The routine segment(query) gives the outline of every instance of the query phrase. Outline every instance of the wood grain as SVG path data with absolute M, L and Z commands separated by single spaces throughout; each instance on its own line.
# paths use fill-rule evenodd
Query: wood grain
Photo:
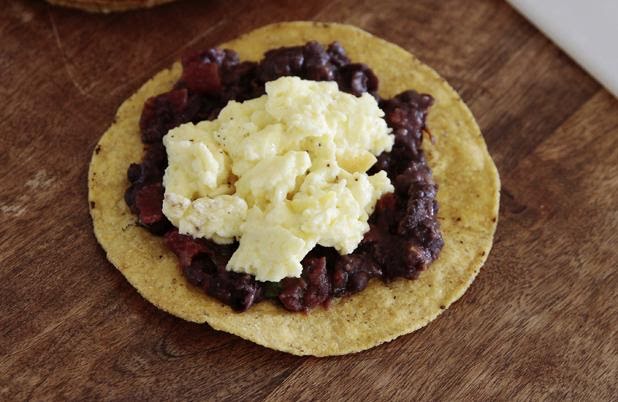
M 14 1 L 0 9 L 0 102 L 2 118 L 0 147 L 0 400 L 131 399 L 304 400 L 308 399 L 455 400 L 616 400 L 618 373 L 618 251 L 618 102 L 503 2 L 417 1 L 324 0 L 314 1 L 183 1 L 150 10 L 104 16 L 51 7 L 41 1 Z M 110 123 L 119 104 L 155 72 L 172 63 L 185 49 L 212 46 L 268 22 L 307 19 L 352 23 L 408 48 L 456 86 L 478 119 L 501 174 L 504 188 L 495 246 L 476 282 L 463 298 L 428 327 L 390 343 L 356 355 L 326 359 L 300 358 L 268 350 L 227 334 L 172 318 L 143 301 L 106 260 L 93 235 L 87 207 L 86 169 L 93 146 Z

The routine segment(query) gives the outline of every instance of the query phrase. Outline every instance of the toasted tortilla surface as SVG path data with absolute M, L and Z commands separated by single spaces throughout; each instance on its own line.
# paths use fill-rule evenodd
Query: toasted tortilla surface
M 263 27 L 220 46 L 236 50 L 242 60 L 260 60 L 266 50 L 283 46 L 300 45 L 314 39 L 323 44 L 340 41 L 352 61 L 367 63 L 380 78 L 380 95 L 387 98 L 408 89 L 429 93 L 436 99 L 426 123 L 434 141 L 423 141 L 428 160 L 438 186 L 439 218 L 445 244 L 440 256 L 415 280 L 400 279 L 386 284 L 378 280 L 371 281 L 365 290 L 350 297 L 334 299 L 328 308 L 318 307 L 306 314 L 290 312 L 269 301 L 261 302 L 240 314 L 186 282 L 180 270 L 176 256 L 164 245 L 162 240 L 137 225 L 123 198 L 127 185 L 126 171 L 130 163 L 142 161 L 143 150 L 138 124 L 144 101 L 150 97 L 170 90 L 182 71 L 178 62 L 170 69 L 161 71 L 119 107 L 115 121 L 100 140 L 93 153 L 88 180 L 90 208 L 96 237 L 107 253 L 108 258 L 145 299 L 167 312 L 189 321 L 208 324 L 215 329 L 225 331 L 270 348 L 298 355 L 328 356 L 346 354 L 367 349 L 423 327 L 459 298 L 471 284 L 490 251 L 497 222 L 500 184 L 498 174 L 477 124 L 468 108 L 444 79 L 405 50 L 355 27 L 340 24 L 303 22 L 287 22 Z
M 46 0 L 51 4 L 78 9 L 90 12 L 98 12 L 107 13 L 112 12 L 125 11 L 142 8 L 149 8 L 158 5 L 170 2 L 175 0 Z

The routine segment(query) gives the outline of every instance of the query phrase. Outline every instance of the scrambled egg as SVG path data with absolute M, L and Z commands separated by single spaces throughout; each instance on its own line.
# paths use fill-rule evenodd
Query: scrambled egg
M 301 260 L 316 244 L 336 248 L 340 254 L 348 254 L 355 249 L 369 228 L 367 221 L 378 198 L 394 189 L 384 171 L 368 177 L 366 171 L 375 163 L 377 155 L 392 148 L 393 139 L 374 98 L 368 94 L 358 97 L 339 91 L 336 83 L 307 81 L 296 77 L 283 77 L 266 84 L 266 95 L 241 103 L 230 101 L 216 120 L 183 125 L 170 131 L 162 140 L 167 150 L 169 164 L 163 179 L 165 190 L 163 212 L 182 234 L 211 239 L 219 243 L 230 243 L 237 239 L 240 245 L 228 263 L 227 270 L 253 274 L 259 281 L 278 281 L 285 277 L 299 277 L 302 271 Z

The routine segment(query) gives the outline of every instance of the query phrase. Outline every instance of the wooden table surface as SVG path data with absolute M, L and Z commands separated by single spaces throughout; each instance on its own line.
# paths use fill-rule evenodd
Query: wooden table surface
M 40 1 L 13 0 L 0 8 L 0 268 L 0 400 L 140 399 L 304 400 L 308 399 L 453 400 L 616 400 L 618 376 L 618 101 L 511 8 L 501 1 L 383 1 L 362 0 L 276 1 L 184 1 L 151 10 L 103 16 L 52 7 Z M 185 49 L 211 46 L 259 26 L 281 20 L 339 21 L 354 24 L 407 48 L 443 75 L 460 93 L 478 119 L 503 182 L 500 220 L 493 249 L 480 275 L 462 299 L 424 329 L 363 353 L 335 358 L 301 358 L 273 351 L 202 325 L 188 323 L 159 311 L 140 297 L 106 259 L 93 234 L 87 206 L 86 172 L 93 146 L 111 122 L 118 106 L 155 72 L 171 64 Z

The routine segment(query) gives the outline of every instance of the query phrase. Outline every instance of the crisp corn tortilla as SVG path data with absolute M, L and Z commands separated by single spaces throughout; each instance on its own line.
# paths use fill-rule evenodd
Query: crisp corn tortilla
M 346 354 L 367 349 L 423 327 L 459 298 L 471 284 L 490 251 L 497 222 L 499 199 L 499 177 L 477 124 L 471 113 L 454 90 L 434 71 L 403 49 L 349 25 L 302 22 L 291 22 L 265 26 L 221 46 L 236 50 L 242 60 L 260 60 L 266 50 L 283 46 L 299 45 L 313 39 L 326 44 L 336 40 L 343 45 L 352 61 L 368 63 L 380 79 L 380 94 L 387 98 L 407 89 L 430 93 L 436 100 L 428 116 L 428 126 L 434 141 L 423 142 L 438 188 L 437 198 L 440 206 L 439 218 L 445 244 L 439 258 L 415 280 L 400 279 L 388 284 L 374 279 L 363 292 L 344 298 L 335 298 L 328 308 L 317 307 L 307 314 L 290 312 L 269 301 L 261 302 L 242 313 L 237 313 L 187 282 L 180 271 L 176 256 L 164 246 L 162 238 L 154 236 L 139 226 L 123 200 L 123 194 L 128 185 L 126 174 L 129 163 L 141 161 L 143 150 L 138 125 L 143 104 L 149 97 L 169 90 L 181 74 L 181 67 L 177 62 L 171 69 L 160 72 L 120 106 L 114 123 L 102 137 L 93 154 L 88 179 L 90 204 L 95 234 L 111 261 L 143 297 L 161 309 L 188 321 L 207 323 L 215 329 L 225 331 L 270 348 L 295 354 L 321 356 Z
M 47 0 L 50 4 L 79 9 L 91 12 L 100 12 L 105 13 L 143 8 L 149 8 L 158 5 L 170 2 L 175 0 Z

